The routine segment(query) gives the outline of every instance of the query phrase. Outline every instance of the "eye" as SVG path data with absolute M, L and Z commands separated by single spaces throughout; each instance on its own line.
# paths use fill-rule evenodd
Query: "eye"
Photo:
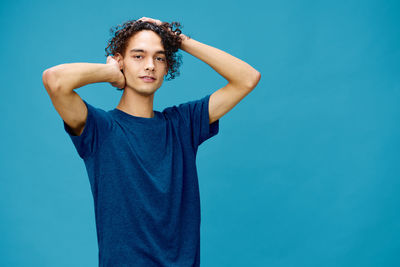
M 134 58 L 143 57 L 140 55 L 135 55 Z
M 165 59 L 161 57 L 157 57 L 158 60 L 161 61 L 165 61 Z

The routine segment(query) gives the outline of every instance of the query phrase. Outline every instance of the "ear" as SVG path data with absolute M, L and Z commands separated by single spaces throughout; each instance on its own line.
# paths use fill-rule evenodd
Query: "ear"
M 114 58 L 118 63 L 121 70 L 122 70 L 123 66 L 123 57 L 120 53 L 116 53 L 114 57 Z

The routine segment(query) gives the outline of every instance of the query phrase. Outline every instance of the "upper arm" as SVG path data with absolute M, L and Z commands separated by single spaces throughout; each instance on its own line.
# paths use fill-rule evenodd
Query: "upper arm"
M 248 94 L 253 90 L 251 89 L 241 88 L 233 84 L 230 83 L 211 94 L 209 102 L 209 112 L 210 124 L 219 119 L 229 111 L 235 106 Z
M 66 124 L 70 127 L 74 134 L 79 136 L 83 131 L 86 121 L 88 113 L 87 107 L 79 95 L 73 90 L 68 91 L 66 90 L 61 90 L 56 84 L 54 76 L 49 69 L 43 72 L 42 80 L 47 92 L 50 97 L 54 107 Z

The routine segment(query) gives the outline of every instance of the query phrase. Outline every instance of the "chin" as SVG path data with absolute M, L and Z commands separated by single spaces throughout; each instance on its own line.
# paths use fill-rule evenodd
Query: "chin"
M 132 90 L 141 95 L 146 95 L 146 96 L 148 95 L 149 96 L 155 93 L 158 89 L 159 88 L 151 88 L 135 87 L 137 88 L 132 88 Z
M 160 85 L 157 81 L 154 83 L 147 83 L 149 84 L 144 83 L 141 81 L 137 82 L 139 83 L 135 83 L 135 82 L 131 84 L 129 83 L 126 84 L 126 87 L 142 95 L 149 95 L 153 94 L 161 87 L 162 83 Z

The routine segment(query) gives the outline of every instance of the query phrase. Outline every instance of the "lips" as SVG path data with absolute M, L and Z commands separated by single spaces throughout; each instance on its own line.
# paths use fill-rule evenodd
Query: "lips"
M 149 79 L 156 80 L 155 77 L 151 76 L 142 76 L 139 78 L 145 79 Z

